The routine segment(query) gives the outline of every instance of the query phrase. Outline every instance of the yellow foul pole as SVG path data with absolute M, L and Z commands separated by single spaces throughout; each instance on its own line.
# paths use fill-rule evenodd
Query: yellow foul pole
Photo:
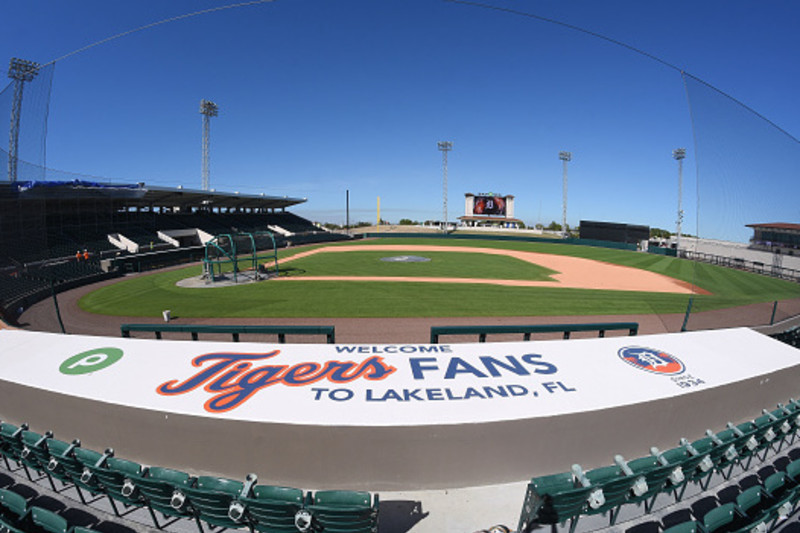
M 377 231 L 380 232 L 380 223 L 381 219 L 380 214 L 380 198 L 378 195 L 377 200 Z

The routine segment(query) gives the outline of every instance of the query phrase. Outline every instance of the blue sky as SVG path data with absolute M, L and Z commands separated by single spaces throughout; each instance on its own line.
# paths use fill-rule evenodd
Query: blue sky
M 202 98 L 216 102 L 220 109 L 211 130 L 211 186 L 219 190 L 306 197 L 310 200 L 293 211 L 314 220 L 344 223 L 346 189 L 350 190 L 352 220 L 374 220 L 378 195 L 384 220 L 442 218 L 442 165 L 437 140 L 455 143 L 449 158 L 449 219 L 463 214 L 463 193 L 493 192 L 516 195 L 516 216 L 529 224 L 561 220 L 562 194 L 560 150 L 570 150 L 568 223 L 575 226 L 580 219 L 616 221 L 674 228 L 677 205 L 677 165 L 671 157 L 672 149 L 685 146 L 684 232 L 741 240 L 749 235 L 744 222 L 798 222 L 796 152 L 780 170 L 735 177 L 736 169 L 746 168 L 724 154 L 742 152 L 742 146 L 772 145 L 769 131 L 754 132 L 749 117 L 727 120 L 731 105 L 694 83 L 689 91 L 703 135 L 698 175 L 686 89 L 677 71 L 599 39 L 530 18 L 437 0 L 277 0 L 269 3 L 217 12 L 166 24 L 115 40 L 58 62 L 54 71 L 47 139 L 47 167 L 120 181 L 200 188 L 202 119 L 197 110 Z M 794 57 L 800 46 L 800 4 L 788 1 L 765 3 L 728 1 L 654 3 L 633 1 L 486 1 L 490 5 L 520 10 L 585 28 L 642 49 L 724 90 L 796 136 L 800 135 L 800 66 Z M 0 48 L 6 58 L 19 57 L 44 63 L 106 37 L 166 18 L 221 5 L 228 2 L 141 0 L 134 2 L 35 0 L 4 4 L 5 23 Z M 755 203 L 749 184 L 781 189 Z M 723 147 L 720 133 L 742 129 L 736 140 Z M 763 210 L 748 211 L 757 202 Z M 700 191 L 700 222 L 696 216 Z

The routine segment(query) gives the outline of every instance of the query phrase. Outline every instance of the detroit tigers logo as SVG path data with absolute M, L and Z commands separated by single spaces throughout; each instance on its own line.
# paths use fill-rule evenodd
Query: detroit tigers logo
M 685 369 L 684 364 L 676 357 L 660 350 L 644 347 L 633 346 L 621 348 L 618 352 L 619 357 L 628 364 L 645 371 L 657 374 L 668 375 L 674 375 L 683 373 Z

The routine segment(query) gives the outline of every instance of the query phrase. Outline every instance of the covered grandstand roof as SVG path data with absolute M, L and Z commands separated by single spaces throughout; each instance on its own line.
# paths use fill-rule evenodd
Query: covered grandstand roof
M 760 223 L 758 224 L 748 224 L 747 227 L 765 229 L 776 229 L 789 230 L 800 231 L 800 224 L 790 223 Z
M 144 183 L 132 184 L 113 184 L 75 180 L 73 181 L 31 181 L 2 184 L 2 197 L 16 197 L 20 199 L 36 199 L 57 198 L 62 200 L 96 198 L 120 200 L 130 207 L 146 206 L 178 207 L 183 210 L 195 207 L 233 209 L 239 208 L 272 209 L 282 209 L 303 203 L 308 199 L 283 196 L 268 196 L 264 194 L 247 194 L 189 189 L 148 186 Z

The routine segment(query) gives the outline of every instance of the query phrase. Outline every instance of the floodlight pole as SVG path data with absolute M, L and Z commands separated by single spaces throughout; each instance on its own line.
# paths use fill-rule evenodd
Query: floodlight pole
M 562 162 L 563 166 L 563 192 L 562 221 L 562 229 L 564 238 L 568 237 L 567 226 L 567 200 L 568 182 L 567 165 L 571 158 L 571 152 L 565 151 L 561 151 L 559 154 L 559 158 Z
M 14 80 L 14 89 L 11 114 L 9 138 L 8 178 L 10 182 L 17 182 L 18 157 L 18 147 L 24 83 L 28 81 L 32 81 L 38 72 L 40 65 L 37 63 L 16 58 L 11 58 L 8 73 L 8 77 Z
M 673 151 L 673 158 L 678 161 L 678 204 L 676 228 L 676 254 L 680 256 L 681 226 L 684 213 L 682 209 L 682 162 L 686 155 L 686 148 L 679 148 L 674 150 Z
M 443 213 L 444 223 L 443 230 L 446 234 L 448 226 L 448 207 L 447 203 L 448 191 L 448 171 L 447 167 L 448 153 L 453 147 L 453 143 L 448 141 L 439 141 L 437 144 L 438 149 L 442 151 L 443 161 Z
M 202 150 L 202 189 L 208 191 L 210 186 L 209 179 L 209 151 L 210 129 L 210 118 L 218 115 L 218 106 L 213 102 L 203 99 L 200 103 L 200 108 L 199 112 L 203 115 L 203 127 Z

